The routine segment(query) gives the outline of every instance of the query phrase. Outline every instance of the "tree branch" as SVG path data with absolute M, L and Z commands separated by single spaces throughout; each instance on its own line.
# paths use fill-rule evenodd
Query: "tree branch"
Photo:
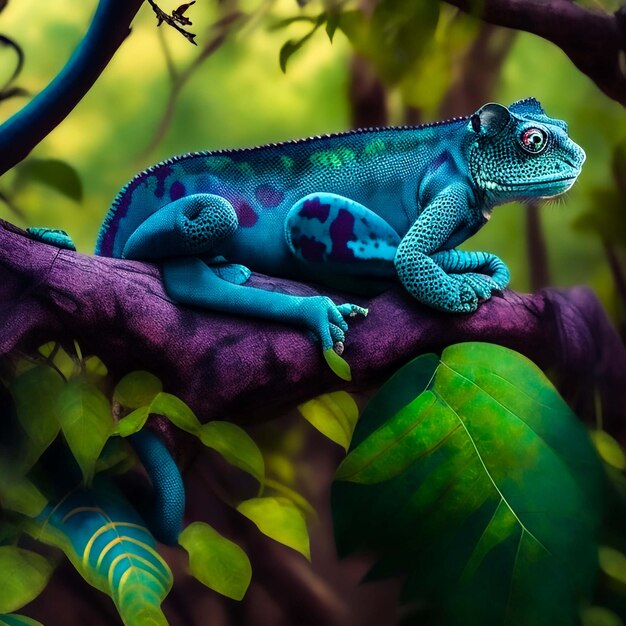
M 0 176 L 27 156 L 38 143 L 43 139 L 68 115 L 93 85 L 129 32 L 129 26 L 144 0 L 100 0 L 90 28 L 70 59 L 49 85 L 22 109 L 0 127 Z
M 531 33 L 544 38 L 560 47 L 580 71 L 589 76 L 604 93 L 626 106 L 626 75 L 624 70 L 625 60 L 624 52 L 626 45 L 626 9 L 622 8 L 613 15 L 587 9 L 567 0 L 463 0 L 444 0 L 466 12 L 475 14 L 486 22 Z
M 38 243 L 5 221 L 0 224 L 0 356 L 29 351 L 50 340 L 78 341 L 84 353 L 99 355 L 115 378 L 135 369 L 148 369 L 167 381 L 167 390 L 180 396 L 195 409 L 203 421 L 217 418 L 243 422 L 263 421 L 313 396 L 342 388 L 357 390 L 377 385 L 411 357 L 459 342 L 473 340 L 494 342 L 517 350 L 557 375 L 561 391 L 581 416 L 593 417 L 594 391 L 599 391 L 605 413 L 612 421 L 606 426 L 626 435 L 626 351 L 594 295 L 583 287 L 561 292 L 549 289 L 531 297 L 508 291 L 486 303 L 473 315 L 447 315 L 419 305 L 398 287 L 371 299 L 356 298 L 357 303 L 370 307 L 368 318 L 352 322 L 344 355 L 352 366 L 353 380 L 349 386 L 335 376 L 325 364 L 319 347 L 300 329 L 243 317 L 232 317 L 175 305 L 164 292 L 157 267 L 151 264 L 83 255 Z M 318 295 L 318 287 L 254 274 L 251 285 L 291 293 Z M 345 295 L 329 292 L 336 301 L 345 301 Z

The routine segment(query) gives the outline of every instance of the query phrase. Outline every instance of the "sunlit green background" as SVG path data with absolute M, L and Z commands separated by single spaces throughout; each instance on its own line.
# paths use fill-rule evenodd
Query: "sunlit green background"
M 350 46 L 344 34 L 338 31 L 331 46 L 322 27 L 290 61 L 286 75 L 280 71 L 278 53 L 285 40 L 307 33 L 308 25 L 298 23 L 277 31 L 268 28 L 271 19 L 299 14 L 295 2 L 284 0 L 266 6 L 268 17 L 261 14 L 233 37 L 201 66 L 181 93 L 169 131 L 153 150 L 147 152 L 164 112 L 170 85 L 160 36 L 164 37 L 177 65 L 183 68 L 199 51 L 177 33 L 163 25 L 158 33 L 155 18 L 147 2 L 134 22 L 133 31 L 91 91 L 65 121 L 36 150 L 34 156 L 60 158 L 77 169 L 86 191 L 80 205 L 43 185 L 29 183 L 11 196 L 27 217 L 24 221 L 0 203 L 0 216 L 22 226 L 37 225 L 67 229 L 83 253 L 93 249 L 100 222 L 119 188 L 141 169 L 172 154 L 196 150 L 245 146 L 346 129 L 351 125 L 348 92 Z M 559 287 L 586 283 L 595 289 L 611 313 L 617 310 L 613 283 L 598 235 L 573 228 L 576 217 L 591 207 L 591 189 L 614 187 L 610 166 L 614 146 L 626 137 L 626 117 L 621 106 L 604 96 L 589 79 L 579 73 L 564 54 L 550 43 L 523 33 L 518 36 L 504 64 L 493 99 L 505 103 L 532 95 L 540 100 L 549 114 L 569 122 L 571 136 L 585 148 L 588 158 L 579 182 L 567 197 L 543 207 L 542 217 L 549 249 L 552 282 Z M 43 88 L 65 62 L 89 24 L 96 2 L 13 0 L 1 15 L 0 31 L 16 40 L 26 52 L 26 65 L 18 84 L 33 93 Z M 530 287 L 525 246 L 525 209 L 519 205 L 510 205 L 497 209 L 490 224 L 466 245 L 471 248 L 483 248 L 501 255 L 512 268 L 513 288 L 524 291 Z M 425 93 L 438 94 L 441 89 L 441 51 L 449 45 L 444 34 L 435 39 L 431 56 L 422 61 L 411 82 L 427 119 L 437 118 L 435 102 L 422 102 Z M 205 42 L 218 10 L 213 0 L 199 0 L 189 13 L 200 46 Z M 0 80 L 11 73 L 15 60 L 10 49 L 1 49 Z M 21 98 L 0 103 L 0 116 L 5 119 L 25 101 Z M 392 122 L 402 122 L 399 93 L 390 93 Z M 246 0 L 237 4 L 242 11 L 258 11 L 260 3 Z M 12 188 L 11 172 L 0 181 L 0 191 Z M 162 1 L 160 6 L 169 11 L 181 3 Z M 453 64 L 445 67 L 452 74 L 459 69 Z

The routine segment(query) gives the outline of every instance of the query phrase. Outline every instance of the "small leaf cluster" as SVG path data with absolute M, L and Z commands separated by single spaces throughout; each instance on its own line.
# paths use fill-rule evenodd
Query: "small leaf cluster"
M 457 10 L 442 5 L 439 0 L 425 0 L 418 2 L 407 0 L 380 0 L 371 6 L 359 5 L 344 1 L 325 3 L 321 12 L 314 14 L 310 5 L 300 14 L 276 21 L 272 26 L 274 30 L 285 29 L 298 25 L 309 25 L 308 29 L 301 37 L 287 39 L 279 51 L 279 64 L 284 73 L 291 57 L 305 46 L 315 34 L 324 29 L 331 44 L 338 30 L 344 34 L 356 54 L 370 61 L 377 76 L 390 87 L 399 87 L 405 103 L 428 110 L 434 110 L 450 85 L 459 58 L 473 39 L 477 28 L 475 20 L 458 14 Z
M 49 343 L 41 347 L 36 357 L 23 358 L 16 363 L 14 375 L 7 385 L 13 399 L 17 420 L 24 434 L 17 461 L 0 459 L 0 502 L 16 524 L 14 536 L 7 525 L 7 535 L 16 538 L 25 530 L 62 549 L 87 580 L 119 601 L 120 595 L 90 563 L 72 550 L 53 533 L 42 533 L 57 502 L 61 502 L 67 494 L 40 490 L 32 478 L 52 444 L 61 437 L 67 449 L 67 459 L 74 459 L 82 484 L 82 493 L 96 503 L 100 497 L 93 481 L 99 480 L 96 474 L 107 472 L 123 473 L 132 467 L 133 456 L 124 439 L 142 430 L 151 414 L 161 416 L 178 428 L 193 435 L 233 466 L 251 475 L 259 484 L 258 496 L 230 504 L 268 536 L 310 558 L 306 514 L 313 512 L 305 499 L 281 481 L 266 475 L 265 455 L 243 428 L 229 422 L 217 421 L 202 424 L 189 406 L 178 397 L 164 391 L 161 380 L 147 371 L 134 371 L 123 377 L 115 386 L 111 386 L 106 366 L 95 356 L 84 357 L 77 343 L 69 352 L 56 343 Z M 251 580 L 251 564 L 243 548 L 204 522 L 193 522 L 182 531 L 178 542 L 188 553 L 191 573 L 202 583 L 221 594 L 236 600 L 243 598 Z M 103 523 L 109 519 L 103 507 L 94 504 Z

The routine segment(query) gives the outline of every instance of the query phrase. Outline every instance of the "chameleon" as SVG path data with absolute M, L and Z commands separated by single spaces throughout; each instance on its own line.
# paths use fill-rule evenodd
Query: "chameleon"
M 456 247 L 483 227 L 497 204 L 558 195 L 570 189 L 579 174 L 586 155 L 568 136 L 567 123 L 547 116 L 537 99 L 530 98 L 505 106 L 490 102 L 470 116 L 418 126 L 365 129 L 245 149 L 189 153 L 169 159 L 138 174 L 116 197 L 102 225 L 96 247 L 97 255 L 160 262 L 165 290 L 178 303 L 230 314 L 258 317 L 308 328 L 320 341 L 325 357 L 341 377 L 349 378 L 349 370 L 337 366 L 332 352 L 342 353 L 348 325 L 345 318 L 368 313 L 364 308 L 348 303 L 336 304 L 324 296 L 298 297 L 244 286 L 251 271 L 320 283 L 354 293 L 373 293 L 399 281 L 409 294 L 425 305 L 450 313 L 469 313 L 508 283 L 511 274 L 503 261 L 491 253 L 459 251 Z
M 585 151 L 570 139 L 566 122 L 549 117 L 535 98 L 525 98 L 508 106 L 489 102 L 469 116 L 417 126 L 363 129 L 246 149 L 190 153 L 168 159 L 140 173 L 121 190 L 106 215 L 97 240 L 96 255 L 160 262 L 165 290 L 178 303 L 233 315 L 247 315 L 295 325 L 310 330 L 320 341 L 327 363 L 343 378 L 350 379 L 350 369 L 340 356 L 348 329 L 346 318 L 367 313 L 366 309 L 351 303 L 336 304 L 325 296 L 299 297 L 245 286 L 252 271 L 319 283 L 354 293 L 374 293 L 399 282 L 410 295 L 424 305 L 451 314 L 470 313 L 509 283 L 510 273 L 505 263 L 493 253 L 464 251 L 456 248 L 488 222 L 495 206 L 516 200 L 524 201 L 561 195 L 573 186 L 585 159 Z M 57 245 L 71 247 L 65 232 L 33 233 Z M 182 487 L 162 493 L 161 502 L 171 501 L 181 511 Z

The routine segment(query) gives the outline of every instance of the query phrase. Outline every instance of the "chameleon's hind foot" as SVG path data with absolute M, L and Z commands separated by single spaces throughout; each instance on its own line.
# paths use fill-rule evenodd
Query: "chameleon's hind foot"
M 72 239 L 64 230 L 36 227 L 30 227 L 26 229 L 30 235 L 42 242 L 60 248 L 75 251 L 76 249 L 75 245 Z
M 349 366 L 345 360 L 340 356 L 343 352 L 345 337 L 348 327 L 344 317 L 353 317 L 357 315 L 367 315 L 367 309 L 349 303 L 337 305 L 328 297 L 318 296 L 302 300 L 302 322 L 310 328 L 321 341 L 324 357 L 331 369 L 341 378 L 345 380 L 351 380 L 351 374 Z

